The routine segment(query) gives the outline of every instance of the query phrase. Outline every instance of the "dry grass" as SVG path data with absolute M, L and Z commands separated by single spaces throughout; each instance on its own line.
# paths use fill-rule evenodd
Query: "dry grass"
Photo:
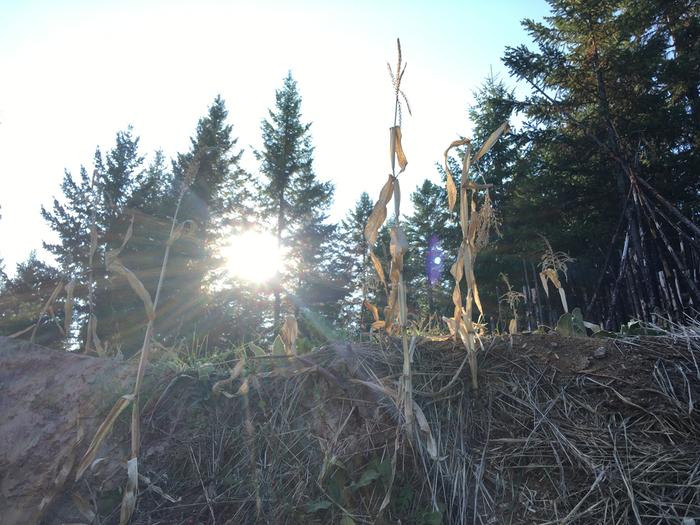
M 700 329 L 669 332 L 666 337 L 602 343 L 608 355 L 601 361 L 592 357 L 601 340 L 515 334 L 513 351 L 505 338 L 485 339 L 486 350 L 479 354 L 480 391 L 476 397 L 465 369 L 466 355 L 450 341 L 416 338 L 412 366 L 416 420 L 415 439 L 405 439 L 399 390 L 403 366 L 401 338 L 386 338 L 386 344 L 334 345 L 303 356 L 256 357 L 249 351 L 245 358 L 228 363 L 236 373 L 220 369 L 205 380 L 193 370 L 167 379 L 144 408 L 144 450 L 140 468 L 150 481 L 142 487 L 133 523 L 392 523 L 440 517 L 443 523 L 562 524 L 682 523 L 683 518 L 700 516 L 700 453 L 697 448 L 700 418 L 695 407 L 700 391 Z M 218 377 L 231 379 L 215 388 L 221 395 L 208 396 L 205 384 Z

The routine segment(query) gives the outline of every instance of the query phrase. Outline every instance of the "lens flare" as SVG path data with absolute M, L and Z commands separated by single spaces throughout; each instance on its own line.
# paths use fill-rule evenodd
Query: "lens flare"
M 441 278 L 444 268 L 444 257 L 441 242 L 437 236 L 433 235 L 430 239 L 426 259 L 426 272 L 428 280 L 431 286 L 435 286 Z
M 221 248 L 220 253 L 225 263 L 227 271 L 233 277 L 250 282 L 261 284 L 272 280 L 282 268 L 283 258 L 275 237 L 269 233 L 252 230 L 248 230 L 231 238 L 228 244 Z

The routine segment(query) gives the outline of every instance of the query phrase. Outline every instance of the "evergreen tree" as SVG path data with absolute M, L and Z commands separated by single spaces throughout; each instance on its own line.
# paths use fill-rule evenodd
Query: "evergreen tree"
M 44 247 L 56 257 L 63 274 L 76 281 L 76 318 L 83 331 L 87 321 L 85 314 L 90 309 L 88 289 L 92 286 L 94 311 L 100 323 L 101 334 L 106 340 L 113 336 L 117 345 L 123 345 L 121 334 L 129 334 L 129 342 L 133 342 L 144 323 L 143 306 L 130 290 L 124 278 L 107 274 L 104 263 L 107 252 L 120 246 L 133 214 L 132 205 L 148 199 L 148 190 L 154 184 L 142 170 L 143 158 L 138 151 L 138 140 L 130 129 L 117 133 L 115 146 L 104 156 L 98 147 L 95 154 L 91 176 L 83 166 L 77 181 L 66 171 L 62 185 L 63 202 L 55 199 L 51 210 L 42 207 L 42 215 L 58 236 L 58 243 L 44 243 Z M 144 279 L 152 268 L 140 261 L 143 255 L 136 250 L 137 243 L 130 243 L 125 254 L 130 253 L 128 266 Z M 93 223 L 97 236 L 96 251 L 90 266 L 91 230 Z M 152 250 L 153 242 L 146 245 Z
M 46 346 L 61 347 L 64 336 L 61 330 L 63 323 L 63 312 L 62 303 L 60 299 L 53 306 L 54 317 L 46 316 L 39 320 L 40 313 L 59 283 L 59 271 L 37 259 L 36 252 L 32 252 L 27 260 L 17 264 L 15 274 L 12 278 L 7 278 L 0 290 L 0 334 L 6 336 L 24 331 L 39 321 L 39 326 L 36 333 L 35 342 Z M 20 334 L 20 338 L 29 340 L 32 334 L 32 329 Z
M 261 125 L 263 148 L 255 154 L 261 163 L 262 180 L 258 200 L 262 218 L 272 224 L 272 228 L 282 252 L 287 252 L 289 274 L 280 272 L 274 284 L 273 322 L 276 327 L 280 323 L 283 290 L 297 294 L 297 307 L 313 308 L 336 301 L 343 292 L 336 286 L 323 280 L 319 271 L 326 256 L 333 227 L 326 223 L 328 209 L 332 201 L 333 187 L 331 183 L 318 181 L 313 170 L 313 148 L 311 143 L 310 124 L 301 122 L 301 98 L 297 89 L 297 84 L 290 72 L 284 80 L 282 88 L 276 91 L 276 105 Z
M 372 210 L 373 205 L 368 194 L 363 191 L 354 208 L 350 209 L 338 227 L 335 244 L 336 248 L 332 257 L 332 266 L 336 273 L 344 283 L 345 295 L 341 298 L 336 319 L 339 325 L 347 328 L 349 332 L 367 331 L 372 320 L 363 305 L 364 300 L 368 300 L 374 304 L 377 300 L 372 297 L 375 291 L 374 275 L 368 253 L 368 247 L 364 235 L 364 228 Z
M 688 71 L 689 84 L 674 78 L 675 58 L 669 50 L 674 25 L 669 15 L 688 9 L 687 26 L 697 28 L 697 9 L 686 2 L 626 2 L 610 0 L 550 0 L 552 12 L 543 24 L 527 19 L 524 26 L 538 47 L 534 51 L 525 46 L 507 49 L 505 61 L 512 74 L 532 86 L 532 95 L 517 106 L 528 116 L 526 131 L 530 144 L 531 169 L 528 177 L 517 185 L 518 200 L 511 209 L 524 218 L 529 209 L 542 230 L 549 230 L 555 245 L 577 257 L 580 267 L 597 268 L 611 245 L 620 213 L 624 209 L 623 228 L 615 246 L 622 246 L 626 231 L 629 241 L 629 265 L 636 297 L 636 314 L 648 320 L 663 300 L 657 272 L 675 265 L 681 270 L 682 261 L 673 259 L 673 248 L 662 237 L 676 234 L 672 230 L 656 229 L 649 210 L 637 195 L 628 199 L 628 194 L 638 192 L 636 180 L 649 181 L 665 197 L 691 216 L 698 211 L 698 193 L 697 165 L 696 148 L 689 147 L 692 137 L 694 75 Z M 697 44 L 680 39 L 681 54 Z M 681 69 L 689 67 L 694 58 L 681 64 Z M 685 279 L 692 294 L 695 286 Z
M 426 179 L 423 183 L 411 196 L 415 212 L 406 220 L 406 232 L 411 247 L 405 266 L 406 277 L 412 309 L 416 309 L 423 318 L 435 314 L 450 316 L 452 308 L 451 290 L 453 285 L 449 271 L 452 260 L 456 257 L 460 238 L 460 232 L 457 224 L 450 216 L 447 206 L 447 193 L 444 185 L 439 186 Z
M 239 165 L 243 151 L 236 149 L 238 139 L 233 136 L 233 126 L 227 123 L 228 112 L 224 100 L 218 95 L 205 116 L 199 120 L 189 151 L 178 155 L 177 161 L 173 163 L 173 177 L 168 196 L 164 201 L 161 215 L 173 216 L 181 190 L 186 187 L 178 213 L 179 222 L 187 221 L 192 227 L 172 247 L 163 289 L 157 331 L 164 337 L 190 337 L 194 333 L 221 332 L 222 313 L 214 305 L 228 302 L 224 296 L 213 301 L 213 285 L 223 280 L 222 265 L 218 252 L 225 235 L 233 235 L 250 222 L 251 211 L 248 205 L 249 191 L 249 176 Z

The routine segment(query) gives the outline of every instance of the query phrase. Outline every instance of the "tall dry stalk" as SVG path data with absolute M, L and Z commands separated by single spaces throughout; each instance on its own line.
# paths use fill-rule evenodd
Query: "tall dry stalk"
M 477 343 L 479 324 L 473 322 L 473 308 L 475 304 L 479 312 L 479 320 L 483 319 L 483 310 L 474 273 L 474 265 L 477 253 L 489 243 L 490 230 L 496 223 L 489 192 L 490 184 L 478 184 L 469 177 L 470 168 L 477 165 L 478 161 L 488 152 L 501 135 L 509 129 L 507 121 L 493 132 L 475 155 L 471 157 L 471 140 L 463 139 L 452 142 L 444 153 L 444 162 L 447 180 L 448 208 L 453 212 L 457 199 L 457 190 L 448 160 L 450 152 L 455 147 L 466 146 L 463 158 L 460 186 L 460 223 L 462 234 L 462 239 L 457 258 L 451 269 L 451 273 L 456 281 L 452 296 L 455 308 L 453 318 L 446 320 L 455 339 L 459 335 L 467 351 L 471 372 L 472 384 L 474 388 L 478 388 L 477 364 Z M 466 282 L 467 292 L 465 303 L 462 303 L 461 284 L 463 278 Z M 483 202 L 478 206 L 479 192 L 483 192 Z
M 369 248 L 369 255 L 380 280 L 389 291 L 387 305 L 384 312 L 384 322 L 379 321 L 376 307 L 369 305 L 375 316 L 374 326 L 384 328 L 387 334 L 400 334 L 402 340 L 403 356 L 403 367 L 400 397 L 406 424 L 410 435 L 414 419 L 411 378 L 411 353 L 405 327 L 407 322 L 407 313 L 406 292 L 403 271 L 403 259 L 408 250 L 408 242 L 404 231 L 400 223 L 400 207 L 401 195 L 398 177 L 406 168 L 407 160 L 402 145 L 401 121 L 402 117 L 402 100 L 411 114 L 410 106 L 401 85 L 406 66 L 402 59 L 400 40 L 397 39 L 398 58 L 395 72 L 387 62 L 394 92 L 394 121 L 390 131 L 390 156 L 391 172 L 369 217 L 364 232 Z M 373 248 L 377 240 L 379 229 L 383 224 L 387 216 L 387 206 L 392 197 L 394 202 L 394 223 L 391 229 L 390 253 L 391 257 L 389 276 L 391 287 L 387 286 L 384 270 L 381 262 L 374 252 Z
M 559 277 L 559 272 L 563 273 L 565 281 L 567 278 L 568 263 L 575 261 L 565 252 L 554 250 L 546 237 L 540 235 L 545 244 L 545 250 L 541 257 L 541 264 L 540 262 L 541 271 L 539 275 L 544 289 L 547 296 L 549 296 L 548 285 L 549 280 L 556 287 L 559 293 L 563 309 L 567 313 L 569 312 L 566 294 L 563 286 Z
M 189 166 L 182 182 L 165 250 L 155 294 L 155 298 L 151 301 L 151 296 L 137 276 L 119 261 L 118 256 L 130 239 L 133 231 L 133 218 L 120 247 L 107 253 L 104 261 L 109 271 L 120 274 L 126 278 L 133 291 L 142 299 L 148 320 L 142 346 L 135 384 L 132 394 L 124 395 L 119 399 L 98 429 L 96 434 L 78 466 L 76 480 L 80 478 L 93 461 L 100 445 L 107 435 L 119 415 L 130 405 L 132 406 L 131 435 L 131 454 L 127 464 L 128 479 L 123 497 L 120 516 L 120 525 L 127 524 L 135 507 L 138 490 L 138 456 L 140 448 L 140 423 L 139 398 L 149 354 L 154 328 L 157 307 L 164 280 L 172 244 L 179 239 L 187 228 L 191 225 L 191 221 L 177 222 L 179 211 L 185 193 L 197 173 L 199 164 L 196 158 Z
M 517 307 L 521 299 L 525 298 L 524 294 L 513 289 L 507 275 L 501 272 L 500 276 L 507 288 L 507 292 L 502 295 L 499 299 L 499 301 L 504 302 L 508 305 L 511 310 L 513 317 L 509 323 L 509 327 L 508 330 L 510 334 L 518 333 L 517 312 Z

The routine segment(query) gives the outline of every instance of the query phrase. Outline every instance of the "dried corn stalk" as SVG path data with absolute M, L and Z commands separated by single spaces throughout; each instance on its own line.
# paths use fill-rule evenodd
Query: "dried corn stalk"
M 540 264 L 541 270 L 539 276 L 546 294 L 549 296 L 547 284 L 549 280 L 558 290 L 564 311 L 569 312 L 565 290 L 559 278 L 559 272 L 563 273 L 565 280 L 567 277 L 567 264 L 575 260 L 566 253 L 561 251 L 555 252 L 547 239 L 543 236 L 541 236 L 545 244 L 545 250 L 542 255 Z
M 512 313 L 513 317 L 509 323 L 509 333 L 513 334 L 518 332 L 517 317 L 517 307 L 521 299 L 525 297 L 523 293 L 513 290 L 513 289 L 506 274 L 501 273 L 500 276 L 506 285 L 508 290 L 508 291 L 499 298 L 500 301 L 507 303 Z
M 508 124 L 504 123 L 490 135 L 474 157 L 471 156 L 471 143 L 469 139 L 462 139 L 452 142 L 444 152 L 444 162 L 447 181 L 448 206 L 450 211 L 454 211 L 457 201 L 457 187 L 450 169 L 448 159 L 451 150 L 461 146 L 466 146 L 463 158 L 459 192 L 460 202 L 460 225 L 462 232 L 462 239 L 457 258 L 450 271 L 455 280 L 455 285 L 452 296 L 454 307 L 453 319 L 447 324 L 455 340 L 459 336 L 467 350 L 471 373 L 473 387 L 478 389 L 476 345 L 483 316 L 483 311 L 474 274 L 474 264 L 478 252 L 489 243 L 490 229 L 496 225 L 495 217 L 489 193 L 490 184 L 478 184 L 469 178 L 470 167 L 476 164 L 489 150 L 502 134 L 508 131 Z M 461 289 L 462 280 L 466 281 L 467 295 L 463 304 Z M 475 304 L 479 312 L 479 323 L 473 322 L 473 308 Z M 483 192 L 483 202 L 479 208 L 477 200 L 479 192 Z
M 127 463 L 128 479 L 123 495 L 119 525 L 127 525 L 135 507 L 138 490 L 138 457 L 140 449 L 140 422 L 139 397 L 151 346 L 157 307 L 164 280 L 172 244 L 187 230 L 192 229 L 193 225 L 192 221 L 178 222 L 177 218 L 184 195 L 199 170 L 199 161 L 196 157 L 188 167 L 181 185 L 176 207 L 171 224 L 171 229 L 166 245 L 154 299 L 151 302 L 151 296 L 137 277 L 119 262 L 118 256 L 129 240 L 133 231 L 133 218 L 120 247 L 107 253 L 105 259 L 107 268 L 125 276 L 132 288 L 143 301 L 148 320 L 140 357 L 133 393 L 129 395 L 122 396 L 112 409 L 106 419 L 100 426 L 94 439 L 81 461 L 77 472 L 76 479 L 80 477 L 92 461 L 99 445 L 110 431 L 118 416 L 128 405 L 132 403 L 131 434 L 131 454 Z
M 407 167 L 407 159 L 402 146 L 401 117 L 403 101 L 411 114 L 407 98 L 401 89 L 401 84 L 406 66 L 402 61 L 400 42 L 397 38 L 398 58 L 395 72 L 388 64 L 395 98 L 395 113 L 394 124 L 390 129 L 390 157 L 391 173 L 381 190 L 380 195 L 368 219 L 364 232 L 369 248 L 369 254 L 379 279 L 388 293 L 387 306 L 384 311 L 384 320 L 380 320 L 378 309 L 368 302 L 367 306 L 374 318 L 373 329 L 383 328 L 388 335 L 401 333 L 404 359 L 401 389 L 402 405 L 407 426 L 411 432 L 414 417 L 413 408 L 410 363 L 410 350 L 405 329 L 407 321 L 407 307 L 405 283 L 403 277 L 403 261 L 408 249 L 408 242 L 400 221 L 400 209 L 401 195 L 398 177 Z M 381 262 L 374 252 L 374 248 L 380 228 L 386 219 L 388 202 L 394 198 L 394 218 L 391 230 L 389 279 L 391 283 L 387 283 L 385 272 Z
M 286 354 L 289 355 L 297 355 L 296 342 L 298 335 L 298 326 L 296 318 L 292 315 L 288 315 L 285 319 L 280 334 L 279 334 L 283 342 Z

